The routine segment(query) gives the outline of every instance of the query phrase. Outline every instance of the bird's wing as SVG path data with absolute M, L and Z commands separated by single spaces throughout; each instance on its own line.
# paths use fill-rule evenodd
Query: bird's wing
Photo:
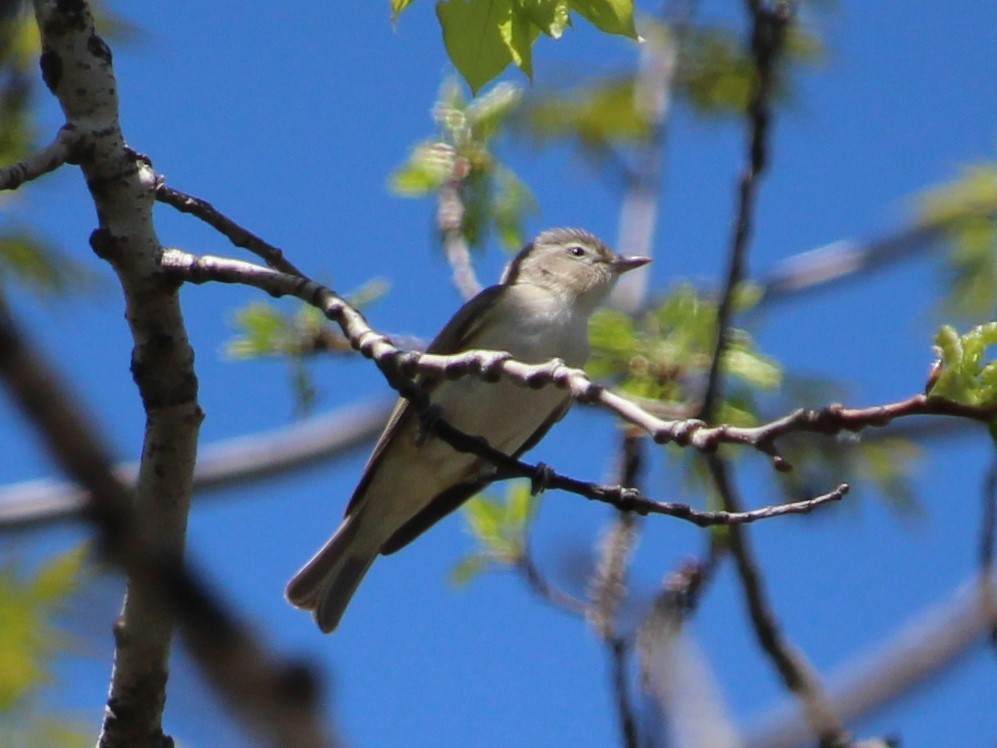
M 497 285 L 486 289 L 464 304 L 429 345 L 426 353 L 446 355 L 473 347 L 468 343 L 478 338 L 487 311 L 496 303 L 505 287 Z M 385 453 L 397 434 L 403 433 L 414 427 L 418 416 L 408 400 L 400 398 L 396 404 L 364 470 L 363 474 L 347 506 L 345 514 L 349 516 L 360 508 L 367 488 Z M 429 391 L 439 383 L 437 379 L 419 378 L 418 383 Z
M 440 493 L 427 505 L 397 530 L 384 544 L 381 549 L 382 554 L 388 555 L 400 550 L 488 485 L 491 481 L 483 479 L 458 484 Z M 517 458 L 534 447 L 546 434 L 552 426 L 564 417 L 573 402 L 566 397 L 564 403 L 552 412 L 549 416 L 512 455 Z

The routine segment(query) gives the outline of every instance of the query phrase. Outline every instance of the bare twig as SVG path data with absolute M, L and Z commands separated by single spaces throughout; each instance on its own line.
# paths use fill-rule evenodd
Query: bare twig
M 214 228 L 220 233 L 229 239 L 234 246 L 246 249 L 261 258 L 268 266 L 291 275 L 302 275 L 299 269 L 286 258 L 282 250 L 241 226 L 217 210 L 211 203 L 167 186 L 161 177 L 157 180 L 155 191 L 155 199 L 171 206 L 181 212 L 193 215 Z
M 13 190 L 25 183 L 55 170 L 61 166 L 74 161 L 76 157 L 76 150 L 82 140 L 80 131 L 70 122 L 60 129 L 52 142 L 23 161 L 0 168 L 0 190 Z
M 712 420 L 722 389 L 722 370 L 724 355 L 729 344 L 730 329 L 737 289 L 746 274 L 746 258 L 748 245 L 753 227 L 754 209 L 759 178 L 766 168 L 770 118 L 770 99 L 778 61 L 782 51 L 786 28 L 791 16 L 791 3 L 779 1 L 770 9 L 758 0 L 748 0 L 747 4 L 752 24 L 751 45 L 756 74 L 751 99 L 748 106 L 749 131 L 748 159 L 739 181 L 736 216 L 729 254 L 727 276 L 723 294 L 718 308 L 716 342 L 706 387 L 703 395 L 700 416 L 705 421 Z
M 760 646 L 772 661 L 787 688 L 799 697 L 813 732 L 819 737 L 822 748 L 838 748 L 847 745 L 847 733 L 831 707 L 822 685 L 803 654 L 794 648 L 781 631 L 766 595 L 761 575 L 748 544 L 747 534 L 738 525 L 727 528 L 726 541 L 735 561 L 745 595 L 750 619 Z M 740 502 L 728 473 L 729 468 L 718 455 L 708 455 L 706 460 L 725 509 L 730 512 L 740 511 Z
M 887 426 L 893 419 L 924 415 L 944 415 L 987 423 L 997 416 L 997 407 L 983 408 L 920 395 L 890 404 L 865 408 L 848 408 L 834 403 L 821 409 L 800 409 L 768 423 L 753 427 L 709 426 L 699 419 L 660 419 L 628 399 L 592 382 L 583 370 L 570 368 L 557 359 L 541 364 L 527 364 L 513 359 L 507 352 L 474 350 L 446 356 L 402 351 L 385 336 L 373 330 L 360 313 L 331 290 L 312 281 L 241 261 L 209 256 L 196 256 L 173 248 L 164 252 L 159 262 L 165 275 L 177 282 L 205 283 L 210 281 L 251 285 L 275 296 L 292 295 L 317 308 L 338 324 L 360 354 L 373 359 L 390 380 L 425 374 L 453 379 L 471 375 L 488 381 L 505 377 L 525 387 L 555 386 L 567 390 L 577 402 L 597 404 L 647 432 L 658 443 L 672 442 L 708 453 L 727 443 L 749 446 L 770 456 L 777 469 L 787 470 L 792 468 L 779 454 L 776 444 L 779 438 L 791 433 L 814 433 L 827 435 Z
M 637 543 L 639 527 L 636 516 L 630 512 L 620 512 L 603 543 L 603 550 L 592 581 L 591 604 L 588 609 L 588 618 L 607 647 L 612 675 L 612 683 L 623 746 L 635 748 L 639 745 L 639 734 L 631 697 L 630 657 L 632 649 L 632 636 L 622 634 L 617 630 L 616 615 L 625 597 L 629 564 Z M 623 431 L 620 458 L 619 480 L 621 485 L 638 486 L 642 464 L 641 444 L 644 437 L 633 429 Z
M 158 607 L 177 617 L 183 638 L 205 675 L 224 697 L 227 704 L 256 733 L 276 745 L 312 747 L 332 745 L 333 741 L 318 718 L 316 686 L 311 672 L 300 665 L 276 660 L 250 634 L 248 628 L 236 621 L 189 569 L 175 549 L 151 543 L 147 525 L 133 509 L 135 495 L 115 474 L 106 447 L 45 361 L 26 344 L 10 316 L 0 306 L 0 375 L 15 403 L 34 426 L 59 466 L 86 490 L 85 518 L 94 526 L 103 556 L 128 571 L 131 586 L 157 598 Z M 169 744 L 158 725 L 160 719 L 153 713 L 141 719 L 122 710 L 131 709 L 158 710 L 157 695 L 144 688 L 131 699 L 110 698 L 101 741 L 108 745 L 147 746 Z M 137 634 L 119 625 L 115 634 L 120 638 Z
M 630 512 L 620 512 L 603 540 L 599 561 L 590 584 L 590 597 L 592 604 L 589 610 L 589 621 L 605 642 L 614 637 L 616 633 L 615 617 L 626 593 L 626 580 L 629 563 L 637 543 L 639 528 L 634 514 Z M 637 487 L 642 463 L 641 446 L 642 436 L 631 429 L 622 433 L 620 454 L 619 485 Z
M 198 494 L 268 477 L 347 454 L 374 439 L 381 431 L 394 403 L 385 399 L 346 407 L 281 428 L 220 441 L 200 447 L 193 479 L 193 490 Z M 43 479 L 0 487 L 0 532 L 78 517 L 89 498 L 75 483 Z M 130 462 L 116 465 L 113 470 L 119 480 L 133 488 L 140 465 Z

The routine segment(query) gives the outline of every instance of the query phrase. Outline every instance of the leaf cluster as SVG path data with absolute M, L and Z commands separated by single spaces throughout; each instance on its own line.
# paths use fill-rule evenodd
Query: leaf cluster
M 990 322 L 974 328 L 961 336 L 952 326 L 943 326 L 934 339 L 939 356 L 929 393 L 932 397 L 940 397 L 963 404 L 981 407 L 993 407 L 997 402 L 997 359 L 987 357 L 990 346 L 997 345 L 997 322 Z
M 698 400 L 716 343 L 717 301 L 685 283 L 675 288 L 651 309 L 636 317 L 611 310 L 603 310 L 594 315 L 590 327 L 591 354 L 587 370 L 594 378 L 611 380 L 621 390 L 639 399 L 684 410 Z M 732 330 L 723 364 L 732 384 L 718 412 L 721 422 L 749 426 L 757 421 L 754 393 L 777 389 L 783 376 L 779 364 L 759 351 L 750 335 L 745 330 Z M 744 284 L 738 294 L 738 308 L 744 310 L 758 302 L 758 289 Z
M 573 15 L 579 15 L 605 33 L 638 39 L 634 21 L 633 0 L 440 0 L 436 5 L 436 12 L 449 58 L 475 94 L 512 64 L 533 79 L 532 47 L 541 35 L 557 40 L 572 23 Z M 395 22 L 413 0 L 391 0 L 392 18 Z
M 389 187 L 395 194 L 405 197 L 439 197 L 446 189 L 455 192 L 463 208 L 459 229 L 470 246 L 480 248 L 493 230 L 506 249 L 517 249 L 523 242 L 525 217 L 536 209 L 534 198 L 525 183 L 496 156 L 494 149 L 495 140 L 507 121 L 518 109 L 522 95 L 521 89 L 513 84 L 501 84 L 470 102 L 465 99 L 455 82 L 451 81 L 443 86 L 433 114 L 438 130 L 437 137 L 416 144 L 405 162 L 389 178 Z

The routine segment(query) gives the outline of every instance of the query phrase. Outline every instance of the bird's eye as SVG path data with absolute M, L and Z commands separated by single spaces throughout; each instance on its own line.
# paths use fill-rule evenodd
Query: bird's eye
M 585 256 L 586 250 L 582 247 L 577 245 L 573 245 L 568 247 L 568 251 L 572 256 L 577 257 L 581 257 Z

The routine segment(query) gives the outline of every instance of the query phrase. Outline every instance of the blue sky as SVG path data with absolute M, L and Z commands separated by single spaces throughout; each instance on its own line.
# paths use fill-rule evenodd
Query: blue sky
M 386 2 L 296 5 L 261 3 L 240 9 L 201 3 L 118 5 L 146 37 L 113 47 L 126 137 L 177 188 L 204 198 L 283 249 L 306 272 L 346 292 L 377 276 L 391 280 L 391 293 L 367 311 L 371 323 L 386 330 L 430 337 L 460 304 L 445 263 L 431 240 L 432 205 L 389 196 L 385 177 L 432 128 L 428 112 L 448 67 L 429 0 L 421 0 L 392 28 Z M 196 564 L 281 652 L 309 658 L 330 674 L 329 702 L 350 744 L 358 746 L 614 745 L 617 739 L 604 651 L 584 624 L 537 602 L 510 574 L 487 575 L 461 591 L 448 585 L 447 572 L 472 545 L 458 516 L 447 520 L 403 553 L 376 563 L 337 633 L 327 638 L 282 599 L 284 582 L 336 526 L 366 456 L 362 452 L 334 464 L 197 502 L 190 520 L 190 553 Z M 771 170 L 762 187 L 749 270 L 759 276 L 784 257 L 840 239 L 880 237 L 905 225 L 915 192 L 955 175 L 960 166 L 993 157 L 997 123 L 991 76 L 997 62 L 997 7 L 987 3 L 842 2 L 820 20 L 830 54 L 823 68 L 800 77 L 797 103 L 775 121 Z M 866 487 L 817 517 L 783 519 L 753 528 L 752 537 L 784 630 L 825 671 L 888 638 L 905 620 L 946 594 L 974 571 L 979 488 L 989 454 L 983 439 L 963 439 L 925 452 L 914 476 L 922 513 L 901 518 Z M 854 405 L 892 401 L 921 390 L 930 360 L 939 264 L 923 259 L 765 314 L 757 333 L 761 348 L 795 370 L 840 380 Z M 85 400 L 123 459 L 139 455 L 142 415 L 128 369 L 130 342 L 113 276 L 88 250 L 94 215 L 79 174 L 64 170 L 26 189 L 16 211 L 104 280 L 93 294 L 53 302 L 12 295 L 15 308 Z M 679 108 L 672 119 L 653 278 L 658 291 L 684 277 L 708 283 L 722 273 L 743 139 L 740 123 L 703 123 Z M 234 363 L 221 357 L 235 308 L 260 296 L 251 290 L 204 286 L 183 289 L 184 311 L 197 349 L 206 442 L 286 424 L 294 406 L 284 364 Z M 997 730 L 991 703 L 997 672 L 982 644 L 935 683 L 856 726 L 858 734 L 897 733 L 908 746 L 992 746 Z M 690 629 L 715 670 L 736 722 L 743 725 L 776 702 L 783 692 L 746 626 L 740 593 L 728 569 L 713 587 Z M 529 229 L 581 224 L 610 241 L 616 235 L 620 194 L 564 147 L 538 152 L 512 141 L 502 151 L 535 192 L 542 210 Z M 106 577 L 82 595 L 68 623 L 81 636 L 80 653 L 65 663 L 54 689 L 58 702 L 97 726 L 108 680 L 111 623 L 120 603 L 118 580 Z M 570 583 L 569 566 L 593 544 L 612 513 L 577 497 L 551 493 L 544 501 L 536 537 L 537 554 L 553 580 Z M 602 481 L 613 470 L 615 438 L 608 416 L 575 412 L 532 455 L 576 476 Z M 578 70 L 611 73 L 631 63 L 633 43 L 599 36 L 581 23 L 556 45 L 542 39 L 536 51 L 534 88 L 574 78 Z M 203 696 L 191 666 L 179 655 L 165 727 L 185 745 L 240 745 Z M 635 602 L 648 599 L 664 575 L 702 546 L 698 530 L 659 517 L 648 522 L 634 568 Z M 52 468 L 5 400 L 0 399 L 0 484 L 48 475 Z M 388 391 L 371 365 L 351 360 L 317 366 L 322 409 Z M 241 256 L 198 222 L 160 206 L 156 224 L 163 243 L 196 252 Z M 63 526 L 3 539 L 17 553 L 35 559 L 85 537 L 85 528 Z M 749 456 L 740 469 L 745 500 L 759 506 L 774 499 L 762 460 Z M 646 485 L 651 496 L 679 500 L 675 473 L 656 459 Z M 478 263 L 481 279 L 496 280 L 504 259 L 494 246 Z M 60 121 L 56 104 L 42 95 L 42 119 L 51 133 Z M 703 2 L 703 14 L 736 17 L 727 3 Z

